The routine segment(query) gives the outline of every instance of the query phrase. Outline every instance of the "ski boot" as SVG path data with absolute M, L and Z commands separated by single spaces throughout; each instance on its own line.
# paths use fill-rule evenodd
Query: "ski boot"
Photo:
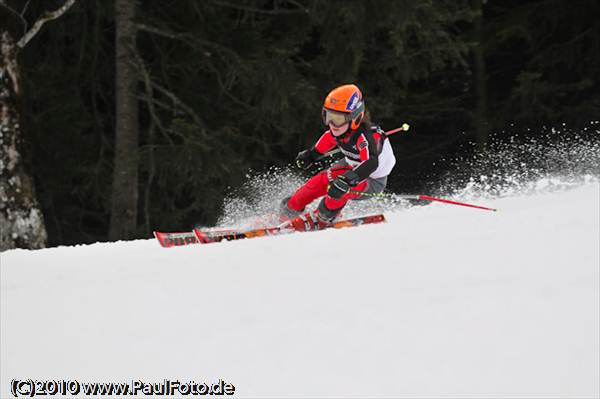
M 324 198 L 320 203 L 318 207 L 314 212 L 310 212 L 292 219 L 290 222 L 291 226 L 297 231 L 310 231 L 321 230 L 333 226 L 335 221 L 339 216 L 342 208 L 335 210 L 331 210 L 325 206 Z

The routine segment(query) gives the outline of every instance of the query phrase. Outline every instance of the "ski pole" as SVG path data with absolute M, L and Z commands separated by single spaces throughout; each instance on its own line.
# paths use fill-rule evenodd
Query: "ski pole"
M 485 210 L 492 211 L 497 211 L 497 209 L 455 201 L 446 199 L 433 197 L 425 195 L 401 195 L 382 193 L 364 193 L 359 191 L 351 190 L 348 192 L 355 194 L 363 196 L 372 197 L 382 197 L 398 198 L 410 200 L 421 200 L 445 203 L 455 205 L 468 207 Z
M 449 204 L 468 207 L 485 210 L 496 212 L 497 210 L 498 209 L 475 205 L 446 199 L 433 197 L 424 195 L 417 195 L 419 196 L 412 196 L 417 198 L 415 199 L 430 201 L 435 201 Z
M 406 123 L 403 123 L 401 127 L 384 132 L 385 136 L 389 136 L 395 133 L 403 131 L 405 132 L 409 130 L 410 129 L 410 125 Z M 314 161 L 317 162 L 328 157 L 336 154 L 342 151 L 338 148 L 323 154 Z

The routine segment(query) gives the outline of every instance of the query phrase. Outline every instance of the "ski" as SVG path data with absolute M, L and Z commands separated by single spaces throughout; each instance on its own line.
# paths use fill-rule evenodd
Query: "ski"
M 189 232 L 179 232 L 169 233 L 165 232 L 153 231 L 154 235 L 162 247 L 167 248 L 177 246 L 184 246 L 198 243 L 196 236 L 193 231 Z
M 195 229 L 189 232 L 174 232 L 170 233 L 164 232 L 154 231 L 154 235 L 161 246 L 166 248 L 186 246 L 193 244 L 205 244 L 226 241 L 231 241 L 250 238 L 288 234 L 298 232 L 290 226 L 280 226 L 276 227 L 269 227 L 246 230 L 227 230 L 207 231 L 199 229 Z M 336 222 L 332 225 L 316 231 L 328 229 L 336 229 L 385 222 L 385 218 L 383 214 L 372 215 L 340 220 Z
M 199 244 L 199 242 L 194 231 L 180 232 L 166 232 L 154 231 L 153 233 L 155 237 L 158 241 L 161 246 L 166 248 L 175 247 L 185 246 L 193 244 Z M 226 233 L 232 233 L 232 230 L 221 230 L 219 231 L 215 231 L 215 233 L 225 234 Z
M 243 239 L 287 234 L 299 232 L 289 225 L 284 226 L 261 228 L 242 231 L 217 232 L 213 231 L 204 231 L 196 229 L 194 231 L 199 242 L 204 244 L 213 243 L 224 241 L 231 241 Z M 319 231 L 329 229 L 336 229 L 385 222 L 385 218 L 383 214 L 372 215 L 340 220 L 329 226 L 316 230 L 306 230 L 309 231 Z

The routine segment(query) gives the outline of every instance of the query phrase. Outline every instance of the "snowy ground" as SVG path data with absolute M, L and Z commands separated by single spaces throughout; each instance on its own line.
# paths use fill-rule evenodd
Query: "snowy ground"
M 220 378 L 235 385 L 237 396 L 270 397 L 292 396 L 463 397 L 599 397 L 599 297 L 600 187 L 597 180 L 566 191 L 485 201 L 502 210 L 496 213 L 438 204 L 388 214 L 388 224 L 184 248 L 162 249 L 152 240 L 57 248 L 34 251 L 16 250 L 1 253 L 1 398 L 9 397 L 12 378 L 77 379 L 88 381 L 160 381 L 164 378 L 213 382 Z
M 600 185 L 593 181 L 565 191 L 488 200 L 481 204 L 501 208 L 498 213 L 437 204 L 387 214 L 388 224 L 165 250 L 152 240 L 58 248 L 34 251 L 16 250 L 1 253 L 1 398 L 9 397 L 12 378 L 77 379 L 92 381 L 160 381 L 164 378 L 213 382 L 221 378 L 235 385 L 237 396 L 268 397 L 352 396 L 389 397 L 599 397 L 599 343 Z

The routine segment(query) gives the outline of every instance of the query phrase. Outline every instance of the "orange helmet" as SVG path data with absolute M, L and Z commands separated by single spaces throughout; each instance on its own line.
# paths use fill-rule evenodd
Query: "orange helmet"
M 355 85 L 351 84 L 347 84 L 336 88 L 329 93 L 325 99 L 322 112 L 323 121 L 327 126 L 330 122 L 335 126 L 339 127 L 348 122 L 352 122 L 350 126 L 352 130 L 357 129 L 363 118 L 365 111 L 365 107 L 363 97 L 359 88 Z

